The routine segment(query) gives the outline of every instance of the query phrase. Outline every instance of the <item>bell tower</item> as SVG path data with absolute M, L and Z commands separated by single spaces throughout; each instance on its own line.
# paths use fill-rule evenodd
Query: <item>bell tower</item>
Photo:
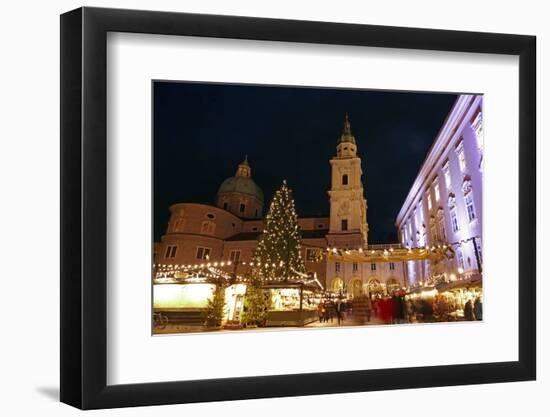
M 355 138 L 352 132 L 349 118 L 346 114 L 342 133 L 337 143 L 336 150 L 336 156 L 330 160 L 331 168 L 331 188 L 329 192 L 330 204 L 330 224 L 327 242 L 329 246 L 354 249 L 366 246 L 368 241 L 367 206 L 362 181 L 361 159 L 357 155 L 357 147 Z

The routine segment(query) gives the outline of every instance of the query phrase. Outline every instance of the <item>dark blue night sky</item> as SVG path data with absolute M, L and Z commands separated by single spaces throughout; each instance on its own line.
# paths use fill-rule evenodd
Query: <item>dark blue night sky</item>
M 357 90 L 163 82 L 155 81 L 154 87 L 154 237 L 157 242 L 165 231 L 169 216 L 168 206 L 177 202 L 197 202 L 213 204 L 219 186 L 224 179 L 233 175 L 246 153 L 252 169 L 252 177 L 265 193 L 265 211 L 275 190 L 285 178 L 293 191 L 299 216 L 329 215 L 328 194 L 330 183 L 330 160 L 335 154 L 345 115 L 348 112 L 362 162 L 364 187 L 368 205 L 369 244 L 396 242 L 394 221 L 428 151 L 456 98 L 455 94 L 410 93 Z

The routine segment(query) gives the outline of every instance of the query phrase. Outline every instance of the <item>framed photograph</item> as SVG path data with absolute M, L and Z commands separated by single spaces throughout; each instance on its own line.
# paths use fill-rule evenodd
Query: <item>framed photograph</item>
M 61 401 L 83 409 L 105 408 L 533 380 L 536 376 L 535 36 L 112 9 L 82 8 L 61 15 Z

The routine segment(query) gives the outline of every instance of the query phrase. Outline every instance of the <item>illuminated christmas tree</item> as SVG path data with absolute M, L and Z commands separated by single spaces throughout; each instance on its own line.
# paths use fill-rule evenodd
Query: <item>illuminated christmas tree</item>
M 206 314 L 206 325 L 209 327 L 217 327 L 221 326 L 223 318 L 226 312 L 225 309 L 225 287 L 222 283 L 218 283 L 215 288 L 213 292 L 212 297 L 208 302 Z
M 256 326 L 258 325 L 263 326 L 267 317 L 267 313 L 270 306 L 270 300 L 269 291 L 266 291 L 262 286 L 262 281 L 257 277 L 252 277 L 251 274 L 247 274 L 248 283 L 245 298 L 245 305 L 242 321 L 249 326 Z
M 285 281 L 302 278 L 306 272 L 304 261 L 300 254 L 301 242 L 301 235 L 298 224 L 294 201 L 292 196 L 292 192 L 284 180 L 282 186 L 275 193 L 265 220 L 265 225 L 253 257 L 253 276 L 263 282 L 273 280 L 281 280 Z
M 248 278 L 248 284 L 245 299 L 245 306 L 244 319 L 245 323 L 255 325 L 263 325 L 270 307 L 270 299 L 269 292 L 262 287 L 268 281 L 278 280 L 285 281 L 301 279 L 305 276 L 306 272 L 304 261 L 300 254 L 301 242 L 301 235 L 297 221 L 297 216 L 291 191 L 284 180 L 280 189 L 276 191 L 265 219 L 265 225 L 252 259 L 253 265 Z

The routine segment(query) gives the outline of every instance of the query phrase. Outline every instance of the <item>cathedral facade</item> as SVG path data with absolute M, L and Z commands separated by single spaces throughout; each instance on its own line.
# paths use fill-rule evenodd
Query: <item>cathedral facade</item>
M 298 222 L 302 236 L 302 254 L 308 273 L 314 275 L 325 289 L 352 297 L 367 294 L 390 292 L 407 285 L 404 262 L 351 263 L 328 260 L 326 256 L 320 257 L 328 248 L 372 250 L 391 249 L 402 245 L 368 245 L 367 201 L 362 181 L 362 165 L 357 153 L 357 143 L 346 114 L 343 131 L 336 144 L 336 155 L 330 160 L 331 176 L 331 187 L 328 193 L 331 214 L 327 217 L 299 217 Z M 217 204 L 180 203 L 170 206 L 170 217 L 166 232 L 155 246 L 154 262 L 158 265 L 191 265 L 209 262 L 230 261 L 234 273 L 243 274 L 249 267 L 258 238 L 263 229 L 262 217 L 270 201 L 265 201 L 262 189 L 253 179 L 251 166 L 246 157 L 238 166 L 235 175 L 224 180 L 219 188 L 215 200 Z

